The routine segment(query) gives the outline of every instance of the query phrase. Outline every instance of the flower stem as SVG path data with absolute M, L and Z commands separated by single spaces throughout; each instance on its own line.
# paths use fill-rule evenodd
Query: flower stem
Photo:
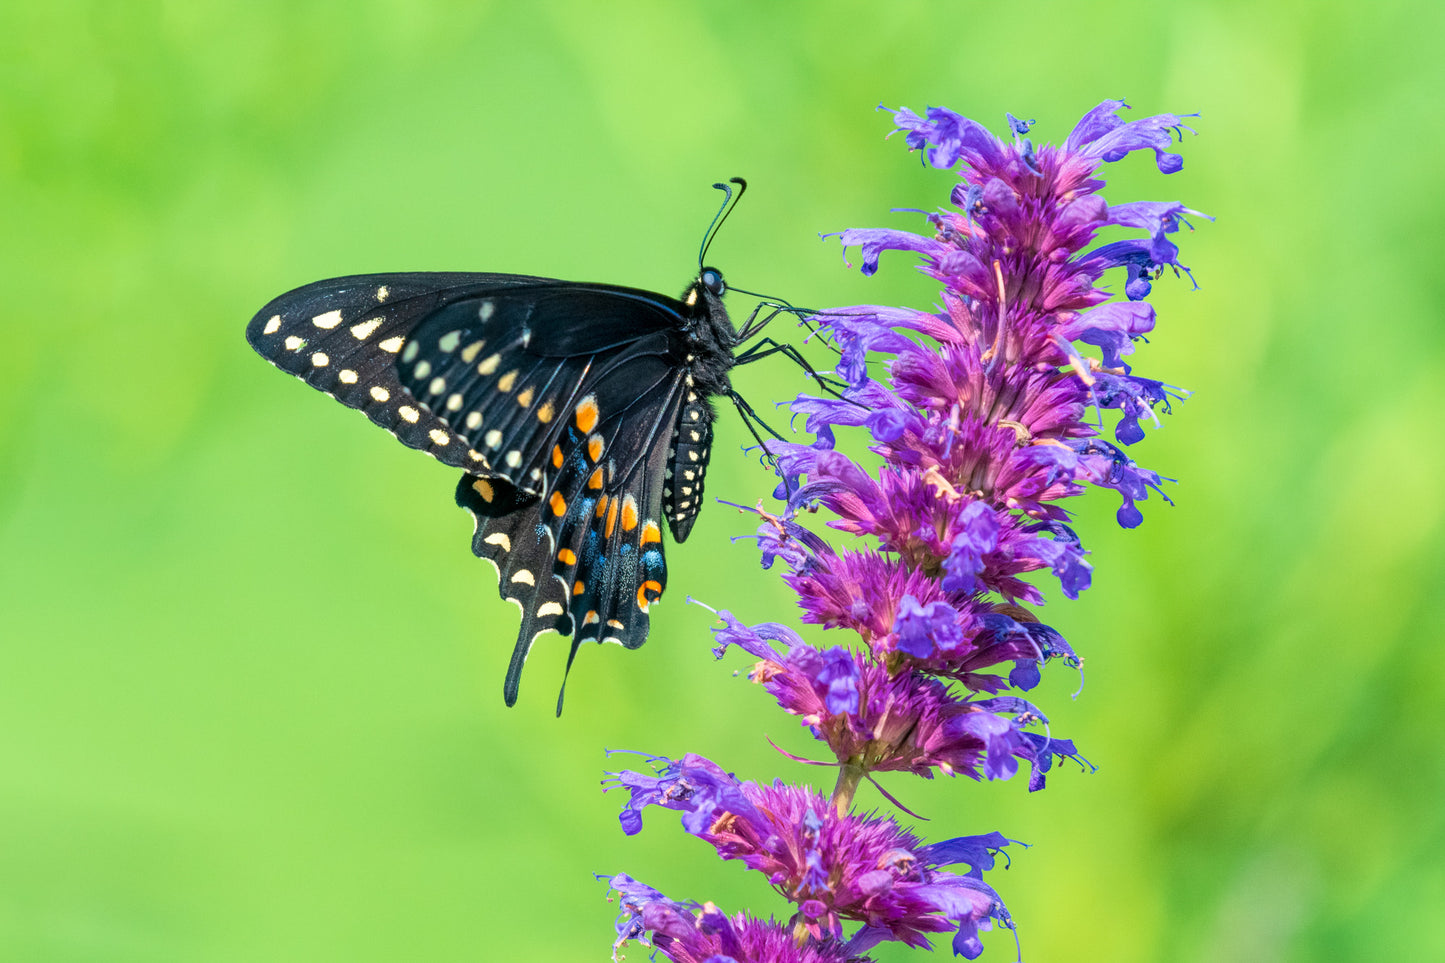
M 831 800 L 837 814 L 841 816 L 847 813 L 857 788 L 865 772 L 864 767 L 852 762 L 843 764 L 840 768 L 838 778 L 833 791 Z

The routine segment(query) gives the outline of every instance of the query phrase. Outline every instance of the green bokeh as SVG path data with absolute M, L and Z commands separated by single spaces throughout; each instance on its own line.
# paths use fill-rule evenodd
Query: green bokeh
M 0 959 L 22 961 L 605 960 L 612 910 L 590 873 L 628 871 L 676 896 L 786 913 L 761 880 L 717 859 L 664 816 L 626 840 L 598 787 L 605 747 L 706 753 L 748 778 L 819 778 L 772 752 L 764 732 L 795 753 L 813 748 L 761 693 L 708 656 L 708 617 L 686 594 L 754 620 L 791 617 L 788 598 L 740 543 L 748 521 L 714 504 L 670 562 L 670 593 L 645 650 L 585 649 L 560 722 L 551 717 L 561 646 L 541 646 L 514 711 L 498 695 L 516 617 L 467 548 L 470 521 L 452 505 L 453 474 L 256 359 L 240 336 L 252 312 L 279 291 L 321 277 L 372 270 L 488 269 L 682 289 L 720 177 L 744 173 L 754 186 L 711 255 L 735 283 L 810 304 L 932 303 L 933 288 L 899 257 L 865 280 L 815 234 L 850 226 L 920 226 L 889 208 L 941 205 L 951 181 L 918 165 L 873 106 L 945 104 L 1000 128 L 1005 110 L 1038 119 L 1037 136 L 1057 140 L 1097 100 L 1127 94 L 1137 113 L 1202 111 L 1182 173 L 1163 179 L 1143 157 L 1114 166 L 1109 199 L 1180 199 L 1219 218 L 1181 242 L 1202 286 L 1158 285 L 1159 333 L 1138 355 L 1140 370 L 1197 392 L 1139 450 L 1141 461 L 1176 479 L 1174 509 L 1151 500 L 1142 529 L 1117 530 L 1108 496 L 1087 498 L 1079 524 L 1097 568 L 1093 590 L 1046 613 L 1088 659 L 1088 687 L 1060 668 L 1037 696 L 1100 771 L 1059 771 L 1039 795 L 1013 783 L 888 781 L 936 837 L 997 829 L 1034 845 L 994 878 L 1020 924 L 1028 960 L 1442 960 L 1445 887 L 1441 550 L 1442 252 L 1442 7 L 1425 3 L 641 3 L 7 3 L 0 15 L 0 684 Z M 725 416 L 708 492 L 748 503 L 766 492 L 735 418 Z M 781 362 L 738 378 L 755 405 L 790 396 L 801 383 Z M 1012 959 L 1006 934 L 993 934 L 985 960 Z

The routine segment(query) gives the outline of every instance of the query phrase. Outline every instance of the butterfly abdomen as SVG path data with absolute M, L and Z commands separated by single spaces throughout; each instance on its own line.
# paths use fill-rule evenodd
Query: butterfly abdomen
M 708 400 L 691 389 L 673 431 L 664 490 L 663 510 L 674 538 L 680 543 L 686 539 L 702 506 L 703 483 L 712 445 L 714 413 Z

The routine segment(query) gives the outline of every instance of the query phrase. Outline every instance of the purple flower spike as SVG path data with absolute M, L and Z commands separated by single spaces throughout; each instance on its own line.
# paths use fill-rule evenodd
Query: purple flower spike
M 1178 171 L 1183 160 L 1169 149 L 1188 127 L 1172 113 L 1125 121 L 1122 101 L 1104 101 L 1081 120 L 1061 145 L 1032 140 L 1035 122 L 1008 115 L 1005 137 L 945 108 L 891 112 L 908 148 L 955 179 L 922 233 L 874 228 L 841 231 L 845 257 L 857 249 L 863 275 L 875 274 L 888 252 L 906 252 L 941 288 L 930 310 L 859 304 L 816 313 L 809 319 L 839 355 L 827 396 L 799 396 L 791 405 L 793 426 L 812 434 L 811 442 L 769 440 L 765 446 L 779 477 L 776 513 L 757 507 L 760 560 L 795 593 L 801 619 L 841 641 L 821 646 L 783 622 L 744 623 L 724 609 L 714 630 L 718 658 L 740 648 L 753 661 L 747 674 L 821 744 L 813 759 L 783 754 L 837 776 L 830 797 L 799 786 L 743 782 L 703 756 L 647 757 L 651 770 L 610 773 L 606 788 L 627 790 L 619 821 L 627 834 L 639 833 L 649 806 L 677 811 L 684 831 L 763 876 L 794 909 L 785 923 L 725 914 L 710 904 L 676 902 L 624 875 L 610 880 L 622 903 L 616 948 L 636 940 L 678 963 L 859 963 L 884 940 L 921 948 L 948 932 L 953 954 L 972 959 L 983 953 L 982 932 L 1014 923 L 985 877 L 1010 841 L 997 832 L 925 843 L 890 818 L 854 809 L 864 780 L 896 806 L 892 773 L 1006 781 L 1024 769 L 1028 792 L 1044 789 L 1048 773 L 1063 759 L 1092 770 L 1069 738 L 1055 738 L 1044 712 L 1017 694 L 1037 687 L 1048 663 L 1083 666 L 1069 643 L 1037 615 L 1052 579 L 1070 600 L 1091 586 L 1095 570 L 1064 500 L 1101 487 L 1119 496 L 1118 523 L 1135 528 L 1152 493 L 1168 503 L 1162 475 L 1139 465 L 1130 454 L 1184 390 L 1137 374 L 1126 361 L 1159 321 L 1147 299 L 1165 274 L 1192 276 L 1180 260 L 1181 229 L 1206 216 L 1175 202 L 1106 203 L 1101 168 L 1137 150 L 1152 150 L 1160 172 Z M 807 518 L 822 511 L 829 537 Z M 1133 235 L 1098 243 L 1102 230 Z

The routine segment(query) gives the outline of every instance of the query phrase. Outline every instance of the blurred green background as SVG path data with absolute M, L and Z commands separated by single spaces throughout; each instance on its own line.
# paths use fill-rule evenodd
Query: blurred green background
M 944 104 L 1001 130 L 1005 111 L 1038 119 L 1036 138 L 1057 140 L 1098 100 L 1127 95 L 1135 114 L 1201 111 L 1182 173 L 1164 179 L 1144 157 L 1112 166 L 1109 200 L 1178 199 L 1219 218 L 1180 242 L 1202 288 L 1169 280 L 1157 286 L 1158 334 L 1137 354 L 1139 371 L 1196 391 L 1136 455 L 1178 483 L 1135 532 L 1116 529 L 1111 495 L 1084 498 L 1079 526 L 1095 562 L 1095 588 L 1044 613 L 1087 658 L 1087 687 L 1058 667 L 1036 698 L 1100 771 L 1059 770 L 1041 794 L 1013 782 L 888 780 L 935 838 L 996 829 L 1034 845 L 991 879 L 1010 904 L 1029 960 L 1445 960 L 1442 724 L 1441 455 L 1442 65 L 1443 7 L 1425 3 L 638 3 L 187 2 L 7 3 L 0 13 L 0 412 L 0 959 L 22 961 L 605 960 L 613 911 L 591 873 L 626 871 L 678 897 L 786 914 L 763 881 L 720 861 L 661 812 L 632 840 L 616 827 L 618 799 L 598 794 L 604 747 L 706 753 L 747 778 L 819 778 L 773 752 L 763 734 L 799 754 L 814 748 L 763 694 L 709 657 L 708 615 L 687 594 L 754 620 L 793 618 L 781 584 L 757 571 L 745 517 L 712 504 L 685 546 L 670 550 L 670 592 L 645 650 L 584 649 L 561 721 L 551 717 L 563 645 L 539 645 L 515 711 L 499 698 L 516 616 L 468 548 L 470 520 L 451 504 L 455 472 L 394 443 L 362 418 L 265 365 L 243 343 L 243 325 L 273 295 L 319 277 L 378 270 L 500 270 L 682 290 L 716 198 L 711 181 L 742 173 L 754 186 L 709 256 L 738 285 L 808 304 L 933 303 L 933 285 L 898 256 L 864 280 L 817 233 L 852 226 L 922 227 L 897 209 L 945 204 L 952 178 L 921 168 L 874 106 Z M 716 448 L 708 493 L 750 503 L 768 488 L 730 414 Z M 791 397 L 802 381 L 782 362 L 749 368 L 737 380 L 756 405 Z M 1008 934 L 992 934 L 985 960 L 1014 959 Z

